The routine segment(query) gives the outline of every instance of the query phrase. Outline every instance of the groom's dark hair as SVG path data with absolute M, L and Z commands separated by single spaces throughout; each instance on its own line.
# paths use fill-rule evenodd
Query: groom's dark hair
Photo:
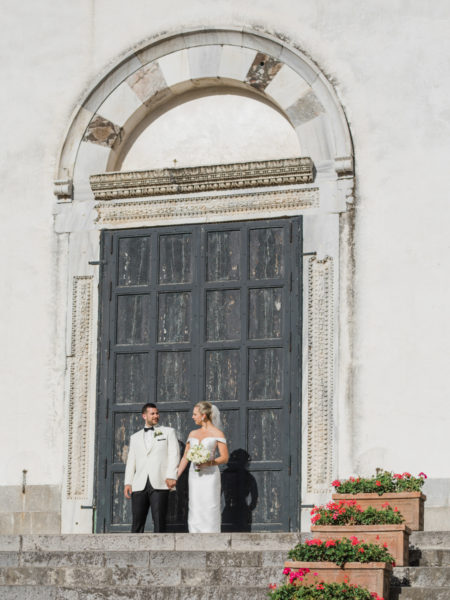
M 142 408 L 141 414 L 142 413 L 144 415 L 148 408 L 157 408 L 157 406 L 153 403 L 146 403 Z

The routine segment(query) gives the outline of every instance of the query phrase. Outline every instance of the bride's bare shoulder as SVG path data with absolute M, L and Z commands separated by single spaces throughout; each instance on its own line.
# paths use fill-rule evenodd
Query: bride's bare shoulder
M 191 438 L 196 438 L 200 437 L 198 435 L 198 430 L 193 430 L 189 433 L 188 438 L 188 439 Z
M 218 428 L 214 428 L 213 431 L 215 437 L 220 438 L 224 438 L 225 440 L 225 436 L 223 432 L 224 431 L 219 430 Z

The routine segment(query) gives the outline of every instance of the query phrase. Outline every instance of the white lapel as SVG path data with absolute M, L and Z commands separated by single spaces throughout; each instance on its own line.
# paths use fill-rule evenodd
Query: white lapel
M 159 428 L 156 426 L 153 432 L 153 434 L 150 438 L 148 446 L 148 448 L 146 448 L 146 453 L 148 454 L 153 449 L 155 442 L 155 434 L 156 432 Z M 145 441 L 144 444 L 145 446 Z

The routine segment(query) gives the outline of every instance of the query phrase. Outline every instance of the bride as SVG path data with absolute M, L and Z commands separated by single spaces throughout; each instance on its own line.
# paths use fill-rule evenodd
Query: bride
M 203 401 L 194 406 L 192 418 L 199 428 L 194 430 L 189 434 L 185 451 L 178 468 L 178 478 L 182 474 L 188 464 L 187 454 L 191 448 L 201 443 L 203 447 L 210 451 L 211 460 L 198 466 L 198 472 L 192 464 L 189 473 L 189 497 L 188 528 L 190 533 L 217 533 L 221 531 L 221 515 L 220 508 L 221 488 L 220 473 L 218 465 L 227 463 L 229 456 L 226 440 L 221 429 L 220 413 L 217 407 L 208 402 Z M 218 449 L 219 456 L 215 457 Z

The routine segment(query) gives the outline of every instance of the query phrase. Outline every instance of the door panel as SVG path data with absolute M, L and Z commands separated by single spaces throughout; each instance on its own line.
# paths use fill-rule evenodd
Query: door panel
M 141 408 L 145 402 L 156 402 L 161 412 L 161 423 L 175 428 L 182 448 L 193 425 L 191 418 L 193 406 L 203 398 L 219 406 L 230 451 L 230 462 L 222 469 L 223 513 L 223 531 L 287 531 L 296 529 L 298 516 L 299 386 L 299 354 L 301 278 L 301 218 L 263 221 L 108 231 L 102 233 L 102 256 L 105 265 L 101 273 L 99 390 L 97 436 L 96 502 L 98 508 L 97 531 L 129 531 L 131 520 L 130 502 L 123 498 L 123 477 L 130 435 L 142 427 Z M 170 530 L 186 531 L 188 493 L 187 471 L 178 483 L 176 493 L 170 494 L 169 512 Z M 152 530 L 150 517 L 146 529 Z

